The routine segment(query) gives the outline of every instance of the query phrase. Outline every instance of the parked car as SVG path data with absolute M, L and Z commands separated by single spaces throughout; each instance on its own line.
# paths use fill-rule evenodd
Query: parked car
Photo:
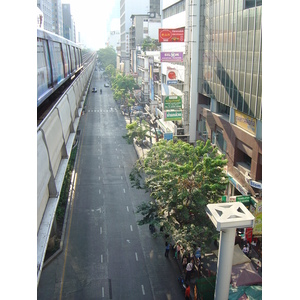
M 110 84 L 106 83 L 105 82 L 104 87 L 109 87 L 109 85 Z
M 94 88 L 92 90 L 93 93 L 97 92 L 97 90 L 98 89 Z

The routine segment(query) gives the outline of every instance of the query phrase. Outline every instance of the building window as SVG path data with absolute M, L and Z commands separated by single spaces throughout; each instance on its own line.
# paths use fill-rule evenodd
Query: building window
M 237 144 L 237 148 L 235 150 L 235 161 L 236 161 L 235 165 L 241 173 L 245 175 L 245 176 L 250 174 L 251 170 L 251 164 L 252 160 L 250 156 L 248 156 L 252 154 L 248 153 L 248 154 L 245 152 L 250 152 L 249 151 L 250 147 L 248 150 L 245 148 L 243 151 Z M 245 147 L 247 146 L 243 146 Z M 251 153 L 251 150 L 250 151 Z
M 226 154 L 227 144 L 226 140 L 224 139 L 222 130 L 217 128 L 215 132 L 214 130 L 212 133 L 212 144 L 215 144 L 222 153 Z
M 201 137 L 206 140 L 207 138 L 206 120 L 206 118 L 201 115 L 200 116 L 198 124 L 198 131 L 200 135 L 200 137 Z
M 219 102 L 217 102 L 217 113 L 222 114 L 228 115 L 229 116 L 230 111 L 230 107 L 226 105 Z
M 174 4 L 163 10 L 162 15 L 163 13 L 163 19 L 170 17 L 179 13 L 185 11 L 185 0 L 183 0 Z
M 244 9 L 248 9 L 254 7 L 263 5 L 262 4 L 262 0 L 244 0 Z

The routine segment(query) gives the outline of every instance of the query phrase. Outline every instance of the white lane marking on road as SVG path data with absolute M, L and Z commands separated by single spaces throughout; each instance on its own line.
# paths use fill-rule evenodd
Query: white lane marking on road
M 141 285 L 143 295 L 145 295 L 145 292 L 144 287 L 145 286 Z
M 101 194 L 101 190 L 99 188 L 99 194 Z
M 121 180 L 123 180 L 123 176 L 121 176 Z
M 138 261 L 138 256 L 136 252 L 135 253 L 136 261 Z
M 103 255 L 101 253 L 101 263 L 103 263 Z
M 104 298 L 104 287 L 102 287 L 102 298 Z
M 99 180 L 100 182 L 101 178 L 99 175 Z
M 100 227 L 100 236 L 102 233 L 102 227 Z
M 127 205 L 127 210 L 129 213 L 129 207 Z
M 126 192 L 124 188 L 123 190 L 124 194 Z
M 133 228 L 131 224 L 130 226 L 130 230 L 133 231 Z
M 107 251 L 107 263 L 109 263 L 109 257 L 108 248 Z

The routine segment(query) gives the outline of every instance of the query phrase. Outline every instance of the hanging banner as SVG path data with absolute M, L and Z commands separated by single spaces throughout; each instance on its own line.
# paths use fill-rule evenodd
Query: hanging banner
M 173 68 L 167 67 L 167 82 L 168 86 L 170 84 L 176 84 L 178 83 L 177 76 L 178 78 L 178 73 L 177 69 Z
M 161 62 L 183 62 L 183 52 L 160 52 L 160 58 Z
M 184 42 L 184 29 L 159 29 L 159 42 Z

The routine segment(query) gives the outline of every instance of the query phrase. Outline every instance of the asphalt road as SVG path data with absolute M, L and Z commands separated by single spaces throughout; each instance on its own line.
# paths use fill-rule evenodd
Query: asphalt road
M 126 123 L 113 98 L 111 88 L 104 88 L 104 80 L 100 78 L 100 71 L 95 71 L 90 88 L 97 87 L 97 93 L 89 93 L 85 113 L 81 118 L 79 126 L 80 132 L 78 154 L 76 166 L 76 176 L 75 191 L 68 215 L 68 222 L 66 227 L 63 252 L 59 255 L 43 270 L 37 292 L 39 299 L 123 299 L 144 299 L 171 300 L 184 299 L 184 295 L 178 284 L 177 279 L 180 273 L 177 263 L 172 257 L 172 252 L 169 258 L 164 257 L 164 239 L 159 237 L 155 238 L 151 235 L 147 226 L 137 226 L 137 220 L 141 218 L 135 212 L 138 205 L 144 201 L 149 200 L 149 195 L 142 191 L 130 187 L 129 174 L 133 165 L 137 159 L 137 154 L 133 146 L 128 144 L 122 137 L 126 132 Z M 99 93 L 100 87 L 103 92 Z

